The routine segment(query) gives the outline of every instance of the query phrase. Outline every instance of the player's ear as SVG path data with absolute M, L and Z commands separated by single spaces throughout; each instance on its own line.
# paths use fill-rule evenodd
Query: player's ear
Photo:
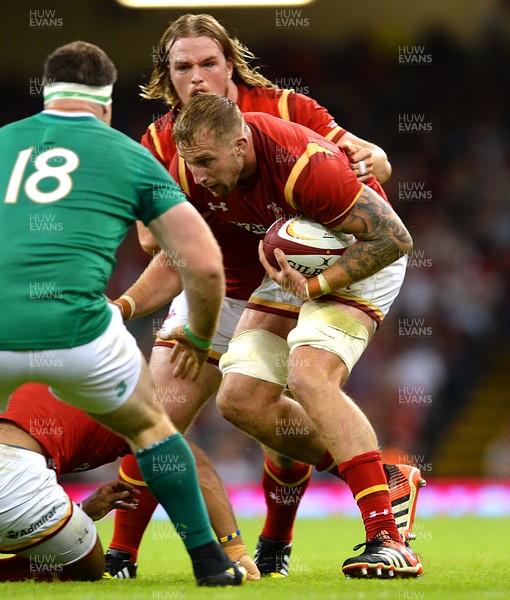
M 239 138 L 238 139 L 236 143 L 236 154 L 239 156 L 245 156 L 248 142 L 247 137 L 243 136 Z

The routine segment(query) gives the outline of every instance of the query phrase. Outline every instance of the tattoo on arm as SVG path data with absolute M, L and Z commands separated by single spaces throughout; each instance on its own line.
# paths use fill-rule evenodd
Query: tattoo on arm
M 353 234 L 358 241 L 347 249 L 340 261 L 346 272 L 353 283 L 370 276 L 392 263 L 412 250 L 412 238 L 399 217 L 387 202 L 366 186 L 351 212 L 336 230 Z

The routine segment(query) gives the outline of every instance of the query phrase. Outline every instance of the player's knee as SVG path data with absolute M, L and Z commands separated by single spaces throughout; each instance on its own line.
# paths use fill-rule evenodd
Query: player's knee
M 318 368 L 316 367 L 313 373 L 306 369 L 289 369 L 288 384 L 289 389 L 293 397 L 300 401 L 309 397 L 317 397 L 321 395 L 325 395 L 328 391 L 324 388 L 328 385 L 328 381 L 323 381 L 318 372 Z
M 127 439 L 134 451 L 138 450 L 156 442 L 177 432 L 177 430 L 161 404 L 145 396 L 133 397 L 123 406 L 121 411 L 105 415 L 96 415 L 98 420 Z
M 239 427 L 242 426 L 246 414 L 251 412 L 248 408 L 246 400 L 246 386 L 242 386 L 241 378 L 233 374 L 225 377 L 222 385 L 216 397 L 216 405 L 221 415 L 228 421 Z
M 309 399 L 314 403 L 323 397 L 328 397 L 340 389 L 343 379 L 343 375 L 348 373 L 344 363 L 335 354 L 305 347 L 296 349 L 291 355 L 289 363 L 288 386 L 293 397 L 302 403 Z
M 216 399 L 216 405 L 218 410 L 222 417 L 231 422 L 236 424 L 236 420 L 235 416 L 237 411 L 234 403 L 231 396 L 228 392 L 218 392 Z

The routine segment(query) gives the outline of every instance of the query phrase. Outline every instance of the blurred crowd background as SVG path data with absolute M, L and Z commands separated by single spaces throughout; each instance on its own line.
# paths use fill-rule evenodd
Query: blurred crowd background
M 348 130 L 385 148 L 394 171 L 385 188 L 390 200 L 412 233 L 415 244 L 402 292 L 347 383 L 346 390 L 360 404 L 374 424 L 387 460 L 417 463 L 428 476 L 478 476 L 510 479 L 510 411 L 508 404 L 510 373 L 510 104 L 510 1 L 483 2 L 487 9 L 468 40 L 451 34 L 448 21 L 425 24 L 412 36 L 398 37 L 398 10 L 392 31 L 373 27 L 342 35 L 326 46 L 303 41 L 304 22 L 306 7 L 301 8 L 301 24 L 260 42 L 255 35 L 240 37 L 254 52 L 265 75 L 283 87 L 291 87 L 318 100 Z M 261 454 L 256 444 L 219 417 L 211 401 L 197 420 L 190 434 L 208 453 L 228 483 L 251 481 L 260 477 Z M 165 112 L 165 106 L 139 100 L 138 85 L 148 79 L 152 49 L 148 47 L 144 73 L 123 72 L 114 93 L 114 126 L 138 140 L 150 122 Z M 41 94 L 27 93 L 27 77 L 37 77 L 45 57 L 32 47 L 33 68 L 30 74 L 3 68 L 2 124 L 41 109 Z M 135 280 L 148 261 L 132 232 L 119 252 L 119 262 L 108 292 L 112 297 L 121 293 Z M 166 315 L 164 310 L 128 325 L 149 357 L 153 337 Z M 66 16 L 68 34 L 57 38 L 49 49 L 80 36 L 79 23 Z M 186 11 L 170 11 L 151 32 L 154 46 L 169 21 Z M 349 3 L 334 2 L 323 18 L 340 20 Z M 236 31 L 235 11 L 213 13 L 231 31 Z M 99 9 L 99 2 L 89 2 L 92 10 Z M 18 44 L 30 45 L 30 36 Z M 123 53 L 130 53 L 128 39 Z M 87 40 L 100 43 L 89 34 Z M 107 41 L 100 44 L 108 51 Z

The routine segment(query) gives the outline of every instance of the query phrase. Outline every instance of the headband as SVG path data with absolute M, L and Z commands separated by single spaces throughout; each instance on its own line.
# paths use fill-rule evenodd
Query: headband
M 113 84 L 102 86 L 91 86 L 77 83 L 57 82 L 44 85 L 43 94 L 45 103 L 54 99 L 67 98 L 72 98 L 85 100 L 91 102 L 95 102 L 104 105 L 109 105 L 112 101 L 111 96 L 112 94 Z

